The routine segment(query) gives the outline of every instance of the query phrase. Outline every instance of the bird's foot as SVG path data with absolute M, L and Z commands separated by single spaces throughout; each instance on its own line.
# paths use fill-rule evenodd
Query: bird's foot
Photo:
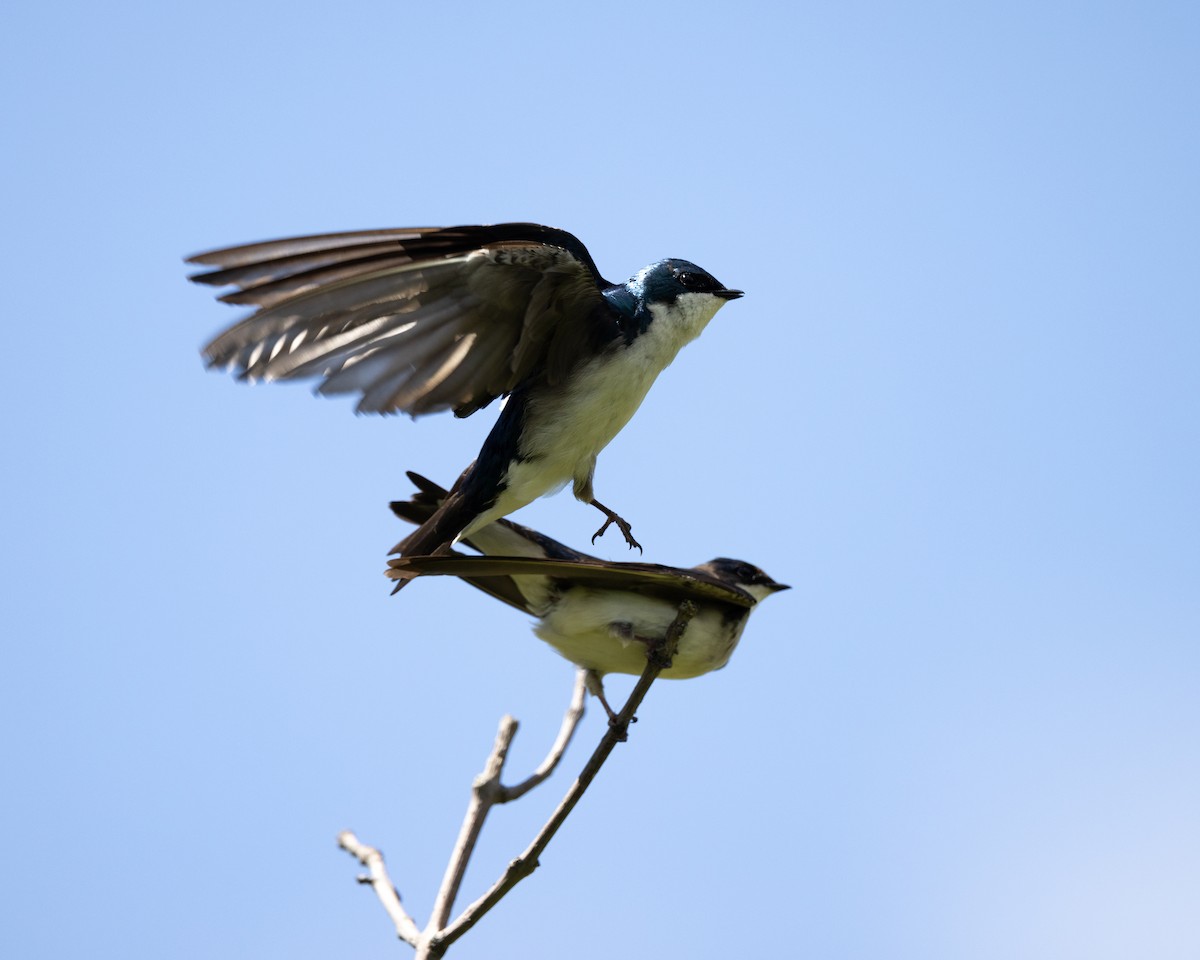
M 591 541 L 593 545 L 597 539 L 602 536 L 611 525 L 616 524 L 622 533 L 627 544 L 630 549 L 637 548 L 639 552 L 643 552 L 642 546 L 632 535 L 631 525 L 616 513 L 593 499 L 589 502 L 606 515 L 606 520 L 593 536 Z
M 600 702 L 607 715 L 609 726 L 618 730 L 618 739 L 623 742 L 627 739 L 627 725 L 620 722 L 618 713 L 611 707 L 606 698 L 603 687 L 602 675 L 593 670 L 588 670 L 585 679 L 587 688 Z M 637 716 L 630 718 L 629 723 L 637 723 Z
M 613 714 L 608 721 L 609 727 L 617 731 L 616 735 L 618 742 L 626 742 L 628 738 L 628 726 L 638 722 L 638 716 L 630 716 L 628 723 L 622 723 L 617 714 Z

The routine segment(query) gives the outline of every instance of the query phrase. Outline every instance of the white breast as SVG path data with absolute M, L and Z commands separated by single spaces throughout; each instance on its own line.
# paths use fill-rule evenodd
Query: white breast
M 572 662 L 600 673 L 641 674 L 646 665 L 646 645 L 627 636 L 662 637 L 677 614 L 677 606 L 668 602 L 625 592 L 602 591 L 576 587 L 568 592 L 535 628 L 535 634 Z M 662 677 L 682 679 L 693 677 L 724 667 L 737 644 L 745 621 L 744 617 L 734 623 L 726 623 L 719 608 L 704 604 L 684 633 L 671 667 L 661 673 Z
M 656 379 L 686 344 L 697 337 L 725 301 L 708 294 L 683 293 L 672 305 L 651 305 L 652 320 L 646 331 L 627 346 L 621 342 L 578 369 L 567 384 L 531 396 L 527 409 L 522 454 L 526 459 L 513 465 L 505 477 L 506 487 L 492 509 L 478 518 L 459 536 L 465 536 L 572 481 L 578 499 L 591 500 L 591 479 L 597 456 L 633 416 Z
M 724 301 L 708 295 L 684 294 L 672 305 L 655 305 L 650 308 L 653 319 L 646 331 L 629 345 L 619 344 L 579 369 L 567 388 L 544 394 L 531 401 L 527 415 L 526 435 L 533 439 L 524 452 L 534 462 L 520 465 L 510 473 L 508 480 L 511 495 L 523 505 L 573 479 L 578 486 L 590 481 L 596 457 L 628 422 L 638 408 L 659 374 L 672 362 L 682 347 L 697 337 Z

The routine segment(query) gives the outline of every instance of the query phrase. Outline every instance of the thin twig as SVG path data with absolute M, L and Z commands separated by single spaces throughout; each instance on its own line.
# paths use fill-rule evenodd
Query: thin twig
M 533 774 L 516 786 L 506 787 L 500 782 L 509 747 L 520 725 L 515 719 L 507 715 L 502 719 L 493 748 L 483 771 L 473 784 L 472 795 L 433 910 L 425 935 L 436 935 L 445 927 L 458 894 L 469 861 L 491 807 L 517 799 L 541 783 L 552 774 L 569 744 L 583 714 L 586 693 L 585 672 L 580 670 L 577 674 L 571 700 L 560 727 L 559 733 L 548 754 Z
M 586 671 L 580 668 L 577 672 L 571 700 L 563 720 L 558 736 L 547 756 L 533 774 L 520 783 L 512 786 L 502 786 L 497 784 L 495 803 L 505 803 L 518 799 L 530 790 L 539 785 L 553 773 L 570 743 L 574 733 L 584 713 L 587 689 L 586 684 Z
M 385 911 L 394 924 L 397 936 L 416 947 L 421 935 L 414 921 L 402 905 L 400 897 L 387 872 L 381 852 L 375 848 L 361 843 L 353 833 L 347 830 L 338 834 L 338 845 L 356 858 L 370 871 L 369 876 L 360 876 L 359 881 L 373 887 Z
M 467 865 L 487 816 L 493 804 L 492 796 L 499 781 L 510 745 L 519 725 L 511 715 L 505 715 L 501 721 L 493 747 L 483 770 L 473 783 L 471 797 L 461 828 L 435 901 L 430 920 L 425 932 L 427 936 L 445 927 L 465 873 Z
M 692 601 L 682 602 L 662 641 L 647 647 L 647 665 L 621 711 L 611 719 L 602 740 L 552 815 L 526 850 L 509 864 L 504 873 L 482 897 L 473 903 L 449 926 L 445 926 L 488 811 L 493 805 L 517 799 L 545 780 L 559 763 L 585 710 L 586 671 L 579 670 L 572 697 L 557 738 L 546 758 L 530 777 L 513 787 L 504 787 L 500 782 L 506 757 L 519 724 L 510 716 L 503 717 L 485 767 L 473 784 L 472 796 L 428 925 L 421 932 L 403 907 L 378 850 L 361 843 L 351 831 L 342 831 L 337 841 L 371 871 L 369 876 L 360 877 L 360 882 L 371 884 L 400 937 L 415 947 L 415 960 L 436 960 L 509 892 L 517 883 L 537 869 L 539 857 L 586 790 L 617 743 L 624 741 L 635 713 L 656 677 L 670 665 L 681 638 L 698 609 Z
M 647 665 L 624 706 L 610 725 L 600 743 L 550 818 L 527 849 L 510 863 L 502 875 L 485 894 L 465 909 L 455 921 L 434 937 L 431 945 L 438 957 L 455 941 L 470 929 L 518 883 L 537 868 L 539 857 L 580 799 L 616 745 L 626 739 L 629 724 L 653 682 L 664 669 L 669 666 L 687 625 L 697 612 L 696 604 L 684 600 L 659 647 L 648 651 Z
M 372 885 L 382 905 L 394 924 L 398 936 L 417 948 L 416 960 L 441 956 L 445 948 L 437 937 L 445 925 L 458 893 L 468 863 L 491 806 L 517 799 L 544 781 L 558 765 L 583 715 L 586 694 L 585 675 L 582 670 L 577 673 L 571 699 L 557 737 L 546 757 L 531 776 L 513 787 L 503 786 L 500 781 L 508 750 L 518 728 L 518 722 L 509 715 L 502 718 L 492 750 L 481 773 L 473 783 L 472 796 L 428 925 L 422 932 L 402 905 L 398 892 L 389 878 L 381 851 L 362 843 L 350 830 L 339 834 L 338 843 L 370 870 L 370 875 L 360 877 L 360 882 Z

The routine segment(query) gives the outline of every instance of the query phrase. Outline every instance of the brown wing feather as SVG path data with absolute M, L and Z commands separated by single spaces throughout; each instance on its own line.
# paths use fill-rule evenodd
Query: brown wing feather
M 570 234 L 534 224 L 506 224 L 493 227 L 409 228 L 294 238 L 211 251 L 192 258 L 192 262 L 218 268 L 192 277 L 198 282 L 239 287 L 223 299 L 260 308 L 216 337 L 203 350 L 211 365 L 232 368 L 244 379 L 321 378 L 321 393 L 359 393 L 359 411 L 418 415 L 449 409 L 466 416 L 536 375 L 555 383 L 598 346 L 619 336 L 616 318 L 601 292 L 604 284 L 584 246 Z
M 540 575 L 588 587 L 648 593 L 674 600 L 694 599 L 719 601 L 746 608 L 754 607 L 756 601 L 748 593 L 699 571 L 651 564 L 591 562 L 518 557 L 442 555 L 400 557 L 389 560 L 387 575 L 393 579 L 406 579 L 418 575 L 453 575 L 473 580 L 491 576 Z

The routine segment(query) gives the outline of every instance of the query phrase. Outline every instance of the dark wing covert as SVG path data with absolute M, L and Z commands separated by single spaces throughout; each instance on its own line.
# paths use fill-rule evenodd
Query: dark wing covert
M 437 555 L 395 558 L 388 561 L 389 570 L 411 570 L 423 575 L 452 575 L 472 579 L 526 575 L 545 576 L 599 589 L 626 590 L 654 595 L 676 602 L 687 599 L 719 601 L 746 608 L 752 608 L 756 602 L 750 594 L 700 571 L 652 564 L 634 563 L 609 563 L 602 561 L 572 561 L 521 557 Z

